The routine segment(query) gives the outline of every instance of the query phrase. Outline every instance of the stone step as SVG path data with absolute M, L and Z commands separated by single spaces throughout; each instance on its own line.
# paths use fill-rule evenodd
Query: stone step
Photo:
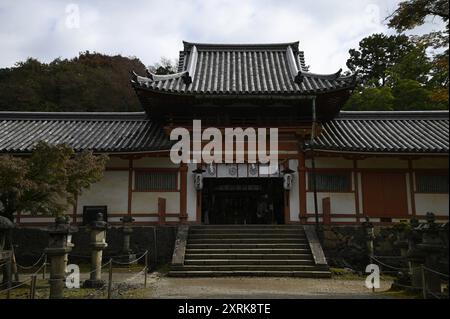
M 212 234 L 216 235 L 217 234 L 245 234 L 249 233 L 266 234 L 282 234 L 305 235 L 305 234 L 303 229 L 282 229 L 260 228 L 249 228 L 245 229 L 194 229 L 190 230 L 190 234 Z
M 188 241 L 189 244 L 211 244 L 228 243 L 226 244 L 233 243 L 269 243 L 267 244 L 276 243 L 293 243 L 298 244 L 307 243 L 307 240 L 303 239 L 295 238 L 200 238 L 189 238 Z
M 193 254 L 187 253 L 185 256 L 185 260 L 210 259 L 272 259 L 270 260 L 279 259 L 308 259 L 312 258 L 311 253 L 300 253 L 296 254 L 286 253 L 285 254 L 281 253 L 260 253 L 262 254 L 254 253 L 215 253 L 217 254 L 211 253 L 197 253 Z
M 170 271 L 168 276 L 179 277 L 214 277 L 237 276 L 247 276 L 270 277 L 292 277 L 315 278 L 330 278 L 332 274 L 328 271 L 206 271 L 191 271 L 179 270 L 177 271 Z
M 214 248 L 204 249 L 199 249 L 193 248 L 188 247 L 185 252 L 187 254 L 236 254 L 268 254 L 272 253 L 281 254 L 310 254 L 310 250 L 306 247 L 298 248 L 289 248 L 285 249 L 279 248 L 268 248 L 270 249 L 262 248 L 238 248 L 218 249 Z
M 193 239 L 234 239 L 232 238 L 241 239 L 247 239 L 245 238 L 252 239 L 267 239 L 265 240 L 274 239 L 295 239 L 306 240 L 306 236 L 303 234 L 274 234 L 270 233 L 264 234 L 265 233 L 260 234 L 256 233 L 223 233 L 221 234 L 189 234 L 188 240 Z
M 256 264 L 258 265 L 234 264 L 230 264 L 226 265 L 185 265 L 177 267 L 177 266 L 173 267 L 173 270 L 196 271 L 206 270 L 209 271 L 242 271 L 249 270 L 258 271 L 262 270 L 269 271 L 311 271 L 318 270 L 316 266 L 306 265 L 264 265 Z
M 304 231 L 303 227 L 302 226 L 290 225 L 204 225 L 202 226 L 193 226 L 189 227 L 189 231 L 208 230 L 239 230 L 239 229 L 243 230 L 260 229 L 265 230 L 263 229 L 270 230 L 291 230 Z
M 304 244 L 290 243 L 263 243 L 242 243 L 220 244 L 193 244 L 187 243 L 187 249 L 227 249 L 232 248 L 251 249 L 255 248 L 268 249 L 296 249 L 300 248 L 307 249 L 309 248 L 309 244 L 305 243 Z
M 314 266 L 314 261 L 311 259 L 251 259 L 189 259 L 185 261 L 185 265 L 305 265 Z

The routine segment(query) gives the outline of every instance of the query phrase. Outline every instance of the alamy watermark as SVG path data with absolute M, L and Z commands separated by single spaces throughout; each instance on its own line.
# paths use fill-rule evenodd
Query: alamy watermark
M 174 128 L 170 134 L 170 140 L 177 141 L 172 147 L 170 151 L 170 158 L 172 162 L 176 164 L 185 163 L 203 163 L 207 164 L 218 163 L 244 163 L 246 159 L 248 163 L 255 163 L 268 164 L 269 167 L 278 167 L 278 128 L 256 128 L 248 127 L 244 129 L 239 127 L 219 129 L 214 127 L 209 127 L 202 130 L 201 120 L 193 120 L 192 133 L 187 129 L 182 127 Z M 202 142 L 207 142 L 204 146 Z
M 66 273 L 68 273 L 68 274 L 65 281 L 66 288 L 71 289 L 76 288 L 76 289 L 80 288 L 80 269 L 78 265 L 74 264 L 68 264 L 66 268 Z
M 66 13 L 65 20 L 65 26 L 69 29 L 76 29 L 80 28 L 80 10 L 79 5 L 74 3 L 71 3 L 65 6 L 65 15 Z
M 365 286 L 369 289 L 380 288 L 380 270 L 378 265 L 374 264 L 370 264 L 366 266 L 365 272 L 370 274 L 366 277 L 365 283 Z

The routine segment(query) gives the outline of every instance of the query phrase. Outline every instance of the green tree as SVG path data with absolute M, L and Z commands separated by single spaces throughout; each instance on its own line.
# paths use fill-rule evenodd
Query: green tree
M 130 72 L 134 70 L 141 74 L 145 74 L 145 67 L 139 59 L 123 57 L 119 55 L 111 56 L 85 51 L 73 59 L 56 59 L 50 63 L 46 64 L 31 58 L 25 61 L 17 63 L 13 68 L 0 69 L 0 111 L 12 110 L 27 111 L 138 111 L 142 110 L 140 103 L 130 83 Z
M 412 29 L 425 23 L 425 19 L 429 16 L 437 16 L 443 19 L 443 21 L 447 23 L 447 29 L 448 31 L 449 9 L 449 2 L 446 0 L 411 0 L 400 2 L 397 9 L 388 17 L 389 21 L 388 26 L 400 32 Z
M 387 84 L 389 85 L 393 83 L 399 79 L 407 79 L 416 81 L 424 85 L 427 85 L 430 79 L 430 73 L 433 66 L 431 62 L 429 57 L 426 52 L 426 47 L 418 43 L 418 44 L 407 53 L 396 63 L 386 70 L 389 80 Z
M 431 99 L 431 91 L 429 90 L 417 81 L 410 79 L 400 79 L 396 81 L 392 87 L 392 93 L 394 97 L 394 109 L 403 111 L 408 110 L 418 110 L 431 109 L 440 108 L 437 104 L 433 103 Z
M 355 91 L 349 99 L 344 107 L 345 110 L 370 111 L 387 111 L 395 109 L 395 98 L 392 93 L 392 88 L 385 86 L 383 87 L 377 87 L 361 88 Z
M 29 158 L 21 158 L 8 155 L 0 155 L 0 214 L 12 220 L 15 213 L 20 212 L 53 216 L 59 216 L 65 213 L 70 205 L 74 204 L 77 197 L 92 184 L 100 180 L 103 174 L 107 159 L 105 155 L 94 155 L 89 151 L 76 153 L 68 145 L 50 145 L 40 141 Z
M 361 40 L 358 49 L 349 49 L 350 58 L 347 61 L 347 67 L 353 72 L 357 73 L 362 85 L 367 87 L 380 86 L 385 86 L 389 76 L 388 70 L 406 56 L 410 52 L 414 49 L 414 44 L 406 35 L 395 35 L 389 36 L 382 34 L 374 34 Z
M 434 31 L 420 36 L 414 36 L 426 46 L 437 50 L 434 55 L 431 61 L 431 65 L 430 80 L 427 87 L 432 91 L 430 96 L 432 101 L 439 104 L 446 104 L 448 109 L 449 69 L 449 4 L 448 0 L 408 0 L 400 3 L 398 7 L 388 18 L 388 23 L 389 27 L 394 28 L 397 32 L 401 32 L 414 29 L 416 27 L 427 23 L 427 18 L 440 18 L 445 24 L 445 30 Z

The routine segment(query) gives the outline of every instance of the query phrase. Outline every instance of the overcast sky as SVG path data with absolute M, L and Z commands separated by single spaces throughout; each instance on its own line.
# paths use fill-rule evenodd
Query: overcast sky
M 161 56 L 175 59 L 182 48 L 182 41 L 224 43 L 257 43 L 299 41 L 311 71 L 329 73 L 345 67 L 349 49 L 356 47 L 362 38 L 376 32 L 393 33 L 386 26 L 385 18 L 397 7 L 397 0 L 230 0 L 146 0 L 111 1 L 101 0 L 80 1 L 22 0 L 0 0 L 0 67 L 8 67 L 30 56 L 48 63 L 56 58 L 71 58 L 86 50 L 109 54 L 118 54 L 138 57 L 146 65 L 157 62 Z M 426 30 L 441 29 L 438 21 L 427 24 Z

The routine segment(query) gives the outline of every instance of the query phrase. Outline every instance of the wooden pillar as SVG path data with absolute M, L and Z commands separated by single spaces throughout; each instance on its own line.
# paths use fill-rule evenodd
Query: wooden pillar
M 166 222 L 166 199 L 164 198 L 158 198 L 158 213 L 159 223 L 160 225 L 164 225 Z
M 284 208 L 284 223 L 286 224 L 290 223 L 290 192 L 289 190 L 285 190 L 284 193 L 285 193 Z
M 359 174 L 357 166 L 357 161 L 355 158 L 353 161 L 353 169 L 354 187 L 355 205 L 356 219 L 359 223 L 361 215 L 360 209 L 359 188 L 360 188 L 359 184 L 359 180 L 358 178 Z
M 202 219 L 201 213 L 202 215 L 202 191 L 197 191 L 196 210 L 196 221 L 197 223 L 201 223 L 202 222 L 201 217 Z
M 128 204 L 127 209 L 128 215 L 131 215 L 132 213 L 132 191 L 133 167 L 133 158 L 131 157 L 129 158 L 128 177 Z
M 408 166 L 409 178 L 410 198 L 411 212 L 413 217 L 416 217 L 415 197 L 415 193 L 414 189 L 415 185 L 414 180 L 414 173 L 413 169 L 412 160 L 410 159 L 408 159 Z
M 306 173 L 305 154 L 303 149 L 299 150 L 299 154 L 298 163 L 299 161 L 298 170 L 299 195 L 299 219 L 302 224 L 305 224 L 307 221 L 307 204 L 306 199 L 307 201 L 306 194 Z
M 180 166 L 180 214 L 179 216 L 180 222 L 186 222 L 187 220 L 187 175 L 188 167 L 185 163 L 181 163 Z
M 328 225 L 331 223 L 331 204 L 330 197 L 327 197 L 322 199 L 322 212 L 323 224 Z

